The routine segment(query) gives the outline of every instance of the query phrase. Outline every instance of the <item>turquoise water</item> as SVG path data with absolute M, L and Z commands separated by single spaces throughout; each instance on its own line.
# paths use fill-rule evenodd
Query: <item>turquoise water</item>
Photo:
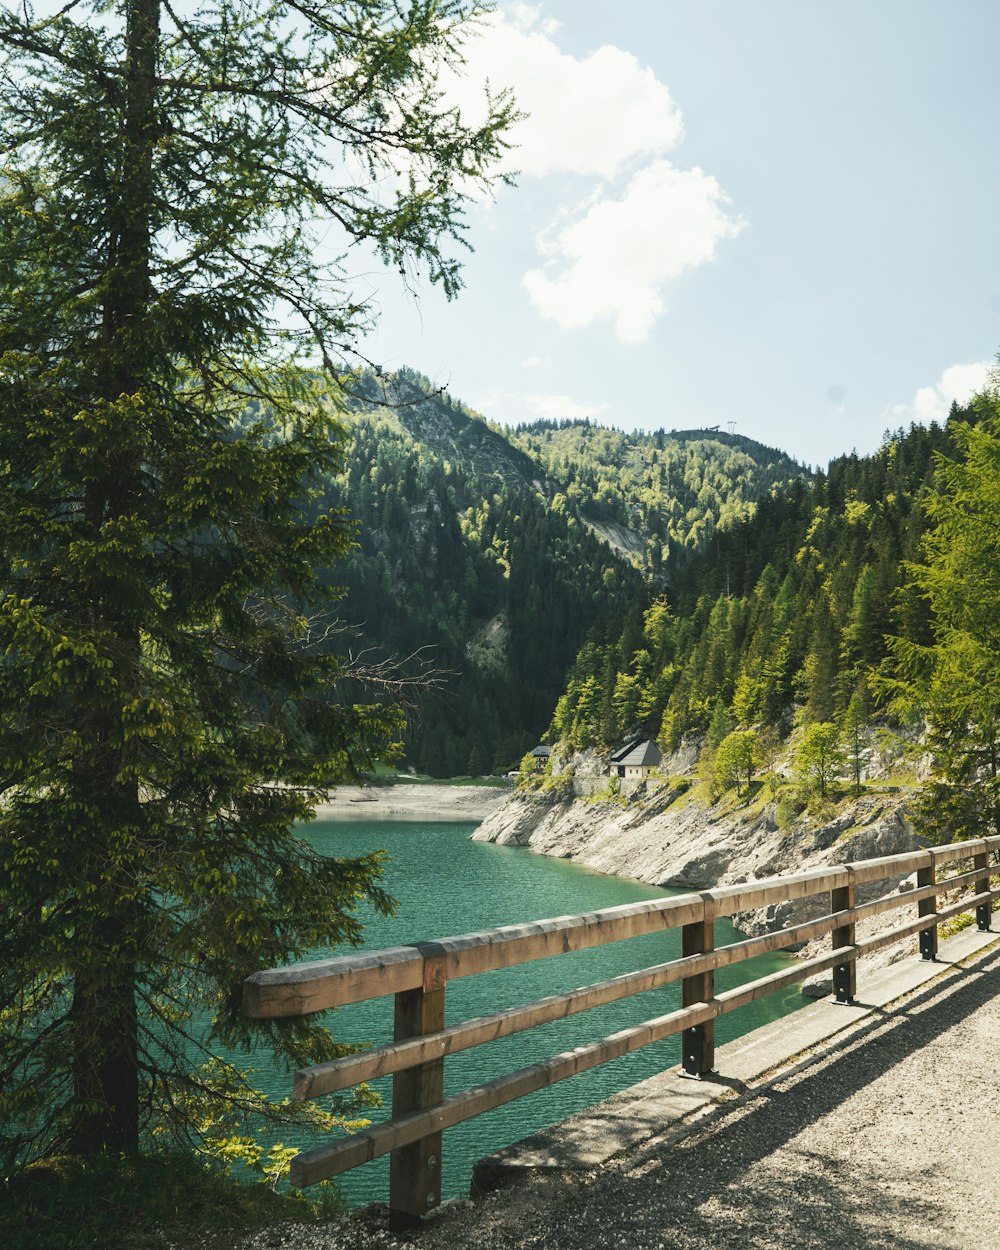
M 417 942 L 508 924 L 608 907 L 678 893 L 594 872 L 566 860 L 550 859 L 525 850 L 469 841 L 475 825 L 377 821 L 360 822 L 330 821 L 312 823 L 303 832 L 317 848 L 331 855 L 350 856 L 381 849 L 391 856 L 384 883 L 401 904 L 395 917 L 366 915 L 366 950 Z M 467 1196 L 472 1164 L 479 1158 L 679 1062 L 679 1038 L 670 1038 L 445 1131 L 442 1181 L 444 1198 Z M 665 961 L 680 955 L 680 935 L 678 931 L 625 941 L 450 982 L 446 997 L 447 1024 Z M 444 1065 L 447 1095 L 680 1007 L 680 985 L 674 984 L 449 1057 Z M 393 999 L 388 997 L 338 1009 L 327 1017 L 337 1037 L 345 1042 L 379 1044 L 392 1040 Z M 724 1043 L 794 1009 L 803 1002 L 796 986 L 719 1019 L 716 1029 L 717 1043 Z M 388 1158 L 382 1158 L 337 1178 L 350 1206 L 388 1198 Z M 717 987 L 722 990 L 788 965 L 789 957 L 771 954 L 718 972 Z M 375 1084 L 385 1106 L 371 1115 L 375 1121 L 390 1116 L 391 1077 Z M 273 1081 L 257 1078 L 275 1094 L 290 1093 L 290 1078 L 276 1074 Z M 717 943 L 724 944 L 739 937 L 724 920 L 717 925 Z M 305 1148 L 316 1143 L 287 1141 Z

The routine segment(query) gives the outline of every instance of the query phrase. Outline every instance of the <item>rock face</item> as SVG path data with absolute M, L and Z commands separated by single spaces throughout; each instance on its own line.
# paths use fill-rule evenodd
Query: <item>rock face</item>
M 528 795 L 514 794 L 474 832 L 474 840 L 527 847 L 537 853 L 572 859 L 601 872 L 635 878 L 654 885 L 694 890 L 795 872 L 805 869 L 900 853 L 919 846 L 906 815 L 905 795 L 864 796 L 825 823 L 800 817 L 779 829 L 774 803 L 761 811 L 716 809 L 692 801 L 688 795 L 672 791 L 621 806 L 612 802 L 566 801 L 553 803 Z M 805 899 L 733 917 L 738 927 L 751 935 L 793 925 L 825 911 L 825 900 Z M 880 883 L 873 893 L 882 894 L 898 883 Z

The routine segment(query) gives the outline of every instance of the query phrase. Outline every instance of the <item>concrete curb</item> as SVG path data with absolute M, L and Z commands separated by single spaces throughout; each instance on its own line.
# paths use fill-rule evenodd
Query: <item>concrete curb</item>
M 810 1057 L 808 1052 L 856 1033 L 874 1016 L 887 1013 L 918 989 L 939 978 L 956 977 L 955 969 L 1000 944 L 1000 931 L 981 932 L 971 927 L 941 942 L 937 961 L 924 961 L 915 956 L 868 972 L 859 966 L 859 1000 L 851 1006 L 838 1005 L 830 999 L 817 1001 L 717 1049 L 715 1075 L 701 1080 L 683 1079 L 675 1069 L 656 1075 L 548 1129 L 524 1139 L 476 1162 L 470 1190 L 475 1198 L 546 1173 L 585 1171 L 630 1153 L 655 1138 L 682 1135 L 693 1122 L 722 1101 L 732 1098 L 752 1083 Z

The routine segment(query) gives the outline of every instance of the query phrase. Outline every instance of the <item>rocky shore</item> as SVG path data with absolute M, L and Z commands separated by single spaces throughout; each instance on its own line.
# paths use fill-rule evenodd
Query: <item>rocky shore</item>
M 521 845 L 536 853 L 569 859 L 601 872 L 635 878 L 661 887 L 696 890 L 906 852 L 920 845 L 907 817 L 907 794 L 898 792 L 868 794 L 840 808 L 829 818 L 798 817 L 779 825 L 777 804 L 707 807 L 685 792 L 674 790 L 634 794 L 627 803 L 574 799 L 552 802 L 531 794 L 516 793 L 484 820 L 472 838 L 501 845 Z M 813 897 L 736 915 L 733 923 L 751 936 L 796 924 L 823 913 L 826 901 Z M 902 878 L 872 887 L 872 897 L 893 888 L 907 889 L 908 882 Z M 904 951 L 892 947 L 886 959 L 899 958 Z
M 707 807 L 684 792 L 674 790 L 635 796 L 627 803 L 575 799 L 552 803 L 531 794 L 514 794 L 486 817 L 473 836 L 475 840 L 526 847 L 537 853 L 574 860 L 599 871 L 634 878 L 665 887 L 697 889 L 908 851 L 919 845 L 907 817 L 905 793 L 865 795 L 827 819 L 800 816 L 780 826 L 775 803 L 762 807 Z
M 509 789 L 486 786 L 396 783 L 391 785 L 339 787 L 316 811 L 316 819 L 343 819 L 358 820 L 381 819 L 474 822 L 483 820 L 499 812 L 510 796 Z

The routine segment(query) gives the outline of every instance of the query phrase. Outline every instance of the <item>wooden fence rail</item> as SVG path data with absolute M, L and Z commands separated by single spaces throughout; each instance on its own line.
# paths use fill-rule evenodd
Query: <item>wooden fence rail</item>
M 681 1070 L 692 1078 L 708 1074 L 714 1066 L 714 1020 L 719 1016 L 830 968 L 836 1000 L 847 1004 L 855 999 L 858 957 L 917 933 L 921 958 L 935 959 L 939 923 L 974 908 L 979 929 L 988 931 L 996 890 L 990 890 L 989 857 L 1000 858 L 1000 836 L 667 898 L 254 973 L 243 984 L 243 1013 L 256 1019 L 297 1016 L 391 994 L 395 996 L 394 1042 L 299 1071 L 293 1079 L 293 1098 L 309 1099 L 388 1075 L 393 1077 L 392 1117 L 386 1122 L 297 1156 L 291 1164 L 291 1182 L 303 1187 L 390 1153 L 390 1224 L 398 1232 L 440 1203 L 442 1130 L 551 1084 L 677 1033 L 681 1035 Z M 449 980 L 679 927 L 683 950 L 680 958 L 445 1027 L 443 1002 Z M 681 1008 L 449 1097 L 442 1094 L 445 1056 L 680 980 Z M 829 895 L 829 912 L 814 920 L 716 949 L 713 941 L 716 918 L 813 895 Z M 718 968 L 801 943 L 830 932 L 831 952 L 716 995 L 713 976 Z M 858 921 L 917 904 L 917 915 L 865 941 L 855 940 Z M 856 903 L 858 888 L 917 873 L 917 887 Z M 971 890 L 945 909 L 936 906 L 939 892 Z M 939 880 L 940 868 L 969 860 L 973 869 Z

